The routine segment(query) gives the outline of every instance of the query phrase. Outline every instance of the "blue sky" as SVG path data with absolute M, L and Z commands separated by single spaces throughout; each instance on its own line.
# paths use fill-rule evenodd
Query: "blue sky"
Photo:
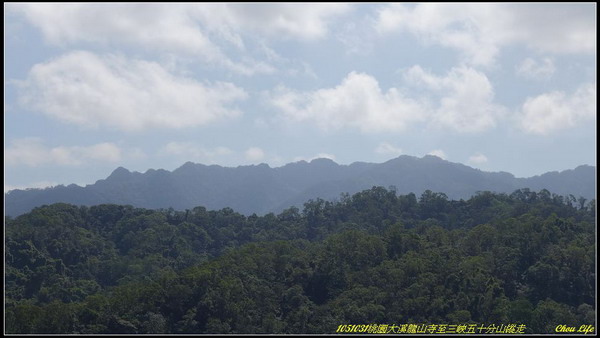
M 588 4 L 232 4 L 4 4 L 5 190 L 75 183 L 85 185 L 106 177 L 118 166 L 141 172 L 151 168 L 175 169 L 187 161 L 228 166 L 266 163 L 273 167 L 300 160 L 328 157 L 343 165 L 358 161 L 380 163 L 403 154 L 421 157 L 428 153 L 488 171 L 508 171 L 521 178 L 596 162 L 596 4 Z

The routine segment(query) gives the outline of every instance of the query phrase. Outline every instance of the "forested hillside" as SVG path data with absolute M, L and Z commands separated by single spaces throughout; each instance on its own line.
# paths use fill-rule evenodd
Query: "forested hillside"
M 510 324 L 525 325 L 525 333 L 553 333 L 557 324 L 575 326 L 595 323 L 595 199 L 588 202 L 543 191 L 518 190 L 510 194 L 482 192 L 467 200 L 449 200 L 444 194 L 427 191 L 418 196 L 377 187 L 351 195 L 342 195 L 337 202 L 310 199 L 302 209 L 290 208 L 278 214 L 244 216 L 229 208 L 211 212 L 201 206 L 186 211 L 144 209 L 110 204 L 83 207 L 61 204 L 39 207 L 19 217 L 5 219 L 5 321 L 7 333 L 335 333 L 341 324 Z

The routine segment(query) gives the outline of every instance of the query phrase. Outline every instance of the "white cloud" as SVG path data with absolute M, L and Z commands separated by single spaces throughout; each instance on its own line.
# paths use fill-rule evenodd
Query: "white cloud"
M 382 142 L 375 148 L 375 152 L 379 154 L 386 155 L 394 156 L 395 157 L 401 155 L 403 152 L 401 148 L 392 145 L 386 142 Z
M 208 148 L 193 142 L 180 142 L 174 141 L 168 143 L 159 149 L 158 154 L 161 155 L 166 155 L 175 156 L 185 161 L 200 162 L 198 163 L 211 164 L 221 162 L 224 157 L 233 153 L 231 149 L 221 146 L 213 148 Z
M 411 122 L 425 120 L 425 110 L 420 102 L 403 96 L 397 88 L 391 88 L 386 92 L 382 91 L 376 79 L 369 75 L 363 73 L 351 72 L 337 87 L 305 92 L 298 92 L 284 87 L 280 87 L 269 95 L 269 101 L 274 106 L 286 117 L 296 121 L 310 121 L 315 123 L 324 130 L 338 129 L 346 127 L 358 128 L 363 132 L 396 131 L 402 130 Z
M 11 8 L 24 14 L 29 21 L 40 29 L 47 42 L 57 45 L 64 45 L 82 42 L 96 43 L 108 45 L 112 43 L 119 43 L 139 45 L 155 49 L 185 51 L 196 54 L 202 54 L 210 60 L 222 56 L 220 51 L 201 30 L 185 6 L 161 4 L 116 4 L 38 3 L 33 4 L 13 4 Z
M 490 12 L 488 5 L 473 6 L 465 5 L 461 6 L 444 4 L 419 4 L 415 6 L 409 6 L 402 4 L 391 4 L 382 8 L 379 12 L 376 27 L 380 32 L 407 31 L 415 35 L 425 44 L 437 44 L 456 49 L 462 52 L 465 59 L 474 64 L 488 64 L 492 62 L 498 50 L 494 40 L 486 31 L 485 23 L 489 23 Z
M 413 66 L 405 72 L 404 76 L 406 81 L 415 86 L 425 87 L 436 94 L 438 103 L 431 116 L 431 124 L 443 127 L 448 127 L 459 132 L 480 132 L 494 127 L 498 118 L 503 112 L 504 108 L 493 103 L 494 93 L 493 87 L 484 73 L 477 71 L 472 68 L 464 67 L 452 68 L 445 77 L 441 77 L 424 70 L 419 66 Z
M 541 135 L 546 135 L 559 130 L 572 127 L 581 122 L 596 120 L 596 85 L 591 83 L 580 86 L 575 93 L 568 95 L 561 91 L 555 91 L 539 95 L 535 97 L 528 97 L 517 116 L 521 127 L 526 132 Z
M 444 151 L 440 149 L 436 149 L 429 152 L 428 155 L 431 155 L 436 156 L 445 160 L 447 159 L 447 156 Z
M 34 182 L 30 184 L 24 185 L 9 185 L 5 184 L 4 187 L 4 193 L 6 193 L 10 191 L 11 190 L 20 189 L 18 190 L 35 189 L 42 189 L 59 185 L 60 184 L 56 182 L 46 181 L 37 181 L 39 182 Z
M 523 77 L 531 79 L 536 79 L 541 80 L 550 78 L 554 74 L 555 70 L 554 62 L 549 58 L 545 58 L 539 62 L 534 59 L 530 58 L 526 58 L 519 65 L 516 70 L 517 74 Z
M 522 43 L 535 50 L 560 54 L 571 53 L 586 53 L 590 54 L 596 52 L 596 5 L 591 3 L 585 4 L 574 4 L 565 3 L 561 4 L 533 4 L 525 5 L 521 4 L 503 5 L 511 20 L 503 23 L 502 28 L 506 29 L 505 36 L 507 43 Z
M 478 153 L 475 154 L 469 157 L 468 162 L 469 163 L 473 165 L 480 165 L 484 164 L 488 162 L 488 159 L 484 154 Z
M 237 101 L 246 99 L 248 95 L 244 90 L 230 83 L 219 82 L 214 84 L 201 83 L 192 79 L 173 75 L 157 63 L 138 60 L 129 60 L 123 57 L 114 55 L 98 56 L 88 52 L 78 51 L 69 53 L 53 60 L 35 65 L 30 71 L 26 80 L 18 82 L 20 101 L 27 108 L 42 112 L 61 121 L 89 127 L 107 126 L 127 131 L 142 130 L 148 128 L 182 128 L 207 124 L 219 119 L 236 117 L 242 114 L 238 109 L 228 106 Z
M 329 159 L 333 161 L 337 160 L 336 159 L 335 155 L 327 153 L 319 153 L 311 157 L 298 156 L 294 157 L 293 162 L 304 161 L 310 162 L 316 159 Z
M 257 35 L 264 37 L 309 40 L 321 39 L 328 34 L 330 22 L 337 17 L 348 12 L 351 6 L 344 4 L 184 4 L 158 4 L 114 3 L 110 4 L 40 3 L 12 4 L 7 9 L 21 14 L 33 25 L 39 29 L 47 42 L 54 45 L 67 46 L 82 44 L 111 48 L 123 46 L 143 47 L 147 50 L 172 55 L 173 53 L 200 61 L 220 66 L 243 75 L 252 75 L 258 73 L 273 73 L 276 68 L 266 63 L 258 61 L 251 57 L 246 47 L 246 41 L 254 42 Z M 232 46 L 236 49 L 236 53 L 225 52 Z
M 260 161 L 264 159 L 265 155 L 264 151 L 261 148 L 257 147 L 252 147 L 248 149 L 247 149 L 245 153 L 245 159 L 251 162 L 256 162 Z
M 87 154 L 86 156 L 93 160 L 101 161 L 106 162 L 118 162 L 121 158 L 121 152 L 119 148 L 115 145 L 111 143 L 101 143 L 85 148 L 83 148 Z
M 217 33 L 219 37 L 238 47 L 243 48 L 244 44 L 238 34 L 248 31 L 278 38 L 290 38 L 311 40 L 322 38 L 328 34 L 331 21 L 351 11 L 351 6 L 347 4 L 325 3 L 304 4 L 284 3 L 252 4 L 227 4 L 223 3 L 205 4 L 146 4 L 124 3 L 100 4 L 52 3 L 33 3 L 29 4 L 10 4 L 9 9 L 23 14 L 34 25 L 38 27 L 49 42 L 55 44 L 73 43 L 83 41 L 88 42 L 109 43 L 113 41 L 132 43 L 167 49 L 172 48 L 186 50 L 216 49 L 206 34 Z
M 287 3 L 254 4 L 221 4 L 217 6 L 213 4 L 197 5 L 201 13 L 205 14 L 204 18 L 205 22 L 210 21 L 213 27 L 225 25 L 232 28 L 237 32 L 249 31 L 276 38 L 290 38 L 306 40 L 313 40 L 323 38 L 328 34 L 330 22 L 338 16 L 348 13 L 350 9 L 349 4 L 327 3 L 299 4 Z
M 268 100 L 285 117 L 293 121 L 311 121 L 323 130 L 335 130 L 348 127 L 360 129 L 364 133 L 403 131 L 411 124 L 426 121 L 431 125 L 468 133 L 482 132 L 493 127 L 504 112 L 504 107 L 493 103 L 494 93 L 493 87 L 485 74 L 468 67 L 452 68 L 446 76 L 438 76 L 424 70 L 419 66 L 414 66 L 404 72 L 404 79 L 408 86 L 419 89 L 412 98 L 404 94 L 407 88 L 391 88 L 386 92 L 382 91 L 377 80 L 368 74 L 352 72 L 336 87 L 303 92 L 294 91 L 281 86 L 268 95 Z
M 318 154 L 311 158 L 310 157 L 310 161 L 314 160 L 315 159 L 329 159 L 333 161 L 337 160 L 336 159 L 335 155 L 327 153 L 318 153 Z
M 106 162 L 115 163 L 121 160 L 122 156 L 122 152 L 120 148 L 112 143 L 101 143 L 85 147 L 79 146 L 60 146 L 51 148 L 45 145 L 41 139 L 37 138 L 24 138 L 12 140 L 10 145 L 5 150 L 5 163 L 9 165 L 24 165 L 32 167 L 49 164 L 52 165 L 77 166 L 91 162 Z
M 461 4 L 424 3 L 419 5 L 389 4 L 379 10 L 376 25 L 377 30 L 382 33 L 397 31 L 406 31 L 416 36 L 425 44 L 436 44 L 455 49 L 461 52 L 465 61 L 477 65 L 488 65 L 493 64 L 501 48 L 513 44 L 523 44 L 532 49 L 539 51 L 557 53 L 594 53 L 596 46 L 596 28 L 595 5 L 591 4 Z

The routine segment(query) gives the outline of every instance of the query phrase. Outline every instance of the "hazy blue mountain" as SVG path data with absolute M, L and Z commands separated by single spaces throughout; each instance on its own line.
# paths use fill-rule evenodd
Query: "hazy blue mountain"
M 107 178 L 85 187 L 73 185 L 41 189 L 13 190 L 5 194 L 5 211 L 7 215 L 16 216 L 26 212 L 37 206 L 59 202 L 86 205 L 106 203 L 127 204 L 147 208 L 172 208 L 180 210 L 201 206 L 211 209 L 230 207 L 244 214 L 278 212 L 293 205 L 301 207 L 308 199 L 322 198 L 328 200 L 339 198 L 341 193 L 355 193 L 374 186 L 395 187 L 398 193 L 405 194 L 412 192 L 419 195 L 427 189 L 437 192 L 442 192 L 452 199 L 468 198 L 478 191 L 489 191 L 510 193 L 519 188 L 529 188 L 534 191 L 546 189 L 555 194 L 581 196 L 587 199 L 595 198 L 595 167 L 586 165 L 561 172 L 551 172 L 529 178 L 515 178 L 512 174 L 503 172 L 486 172 L 430 155 L 420 158 L 404 155 L 381 164 L 357 162 L 347 165 L 340 165 L 328 159 L 315 159 L 310 162 L 302 161 L 271 169 L 267 164 L 233 167 L 210 166 L 188 162 L 171 172 L 161 169 L 157 170 L 151 169 L 144 173 L 135 172 L 119 167 Z

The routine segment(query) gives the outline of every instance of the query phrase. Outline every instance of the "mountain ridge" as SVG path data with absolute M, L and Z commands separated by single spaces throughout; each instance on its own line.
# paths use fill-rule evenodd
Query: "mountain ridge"
M 432 155 L 427 155 L 421 158 L 405 155 L 380 163 L 354 162 L 348 165 L 338 164 L 330 159 L 319 158 L 309 161 L 299 161 L 272 168 L 268 164 L 244 165 L 233 167 L 187 162 L 172 171 L 161 169 L 149 169 L 144 173 L 129 170 L 120 166 L 108 176 L 84 187 L 73 185 L 42 189 L 12 190 L 5 194 L 5 214 L 15 217 L 40 205 L 61 202 L 88 205 L 108 203 L 125 204 L 147 208 L 172 208 L 180 210 L 203 206 L 213 210 L 228 207 L 245 214 L 262 214 L 281 211 L 291 206 L 300 206 L 309 199 L 321 198 L 331 200 L 339 197 L 341 193 L 353 193 L 376 186 L 395 186 L 397 193 L 403 194 L 412 193 L 419 195 L 426 190 L 445 193 L 451 199 L 467 199 L 478 191 L 492 191 L 500 193 L 510 193 L 520 188 L 528 188 L 535 191 L 546 189 L 555 194 L 582 196 L 587 199 L 595 198 L 595 166 L 584 165 L 558 172 L 554 171 L 526 178 L 518 178 L 508 172 L 487 172 L 459 163 L 451 162 Z

